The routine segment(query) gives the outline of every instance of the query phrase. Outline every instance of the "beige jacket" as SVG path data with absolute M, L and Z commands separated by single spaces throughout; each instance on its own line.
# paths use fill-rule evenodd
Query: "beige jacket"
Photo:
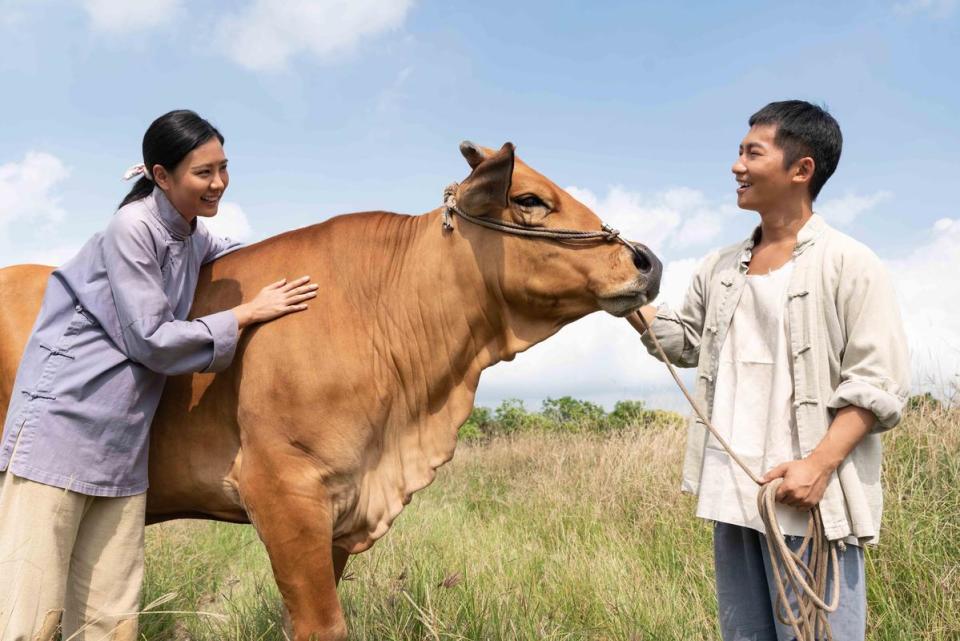
M 824 437 L 836 410 L 850 404 L 872 411 L 878 419 L 875 426 L 840 466 L 827 486 L 821 505 L 825 531 L 830 540 L 852 535 L 864 542 L 875 543 L 878 538 L 883 502 L 880 478 L 882 449 L 879 434 L 899 423 L 909 387 L 909 357 L 902 321 L 889 276 L 878 257 L 865 246 L 828 226 L 816 213 L 800 230 L 794 251 L 795 267 L 788 288 L 788 308 L 794 387 L 793 403 L 801 454 L 808 456 Z M 695 399 L 708 414 L 712 410 L 720 350 L 744 286 L 752 249 L 759 236 L 759 227 L 748 240 L 713 253 L 704 260 L 693 279 L 680 311 L 660 305 L 653 327 L 670 361 L 680 367 L 698 367 Z M 689 424 L 682 482 L 683 492 L 698 493 L 708 432 L 700 420 L 693 416 Z M 642 340 L 650 353 L 657 357 L 651 340 L 645 335 Z

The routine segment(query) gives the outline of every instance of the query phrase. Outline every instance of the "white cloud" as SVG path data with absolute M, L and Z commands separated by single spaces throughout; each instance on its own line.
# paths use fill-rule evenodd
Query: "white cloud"
M 564 328 L 557 335 L 521 354 L 513 361 L 499 364 L 483 373 L 478 396 L 481 404 L 496 405 L 500 399 L 513 397 L 535 401 L 546 396 L 561 396 L 567 394 L 611 406 L 617 400 L 643 397 L 656 406 L 680 409 L 678 393 L 673 390 L 674 384 L 664 365 L 648 356 L 639 336 L 626 320 L 603 313 L 595 313 Z M 665 266 L 659 302 L 666 302 L 674 308 L 679 307 L 693 274 L 702 259 L 693 258 L 669 262 Z M 537 409 L 535 402 L 528 408 Z
M 847 227 L 857 218 L 880 203 L 889 199 L 893 195 L 888 191 L 883 190 L 869 195 L 859 195 L 850 193 L 843 196 L 827 200 L 816 206 L 815 209 L 831 224 L 838 227 Z
M 19 244 L 13 247 L 4 249 L 0 263 L 0 268 L 10 265 L 21 264 L 35 264 L 59 266 L 77 254 L 86 240 L 66 241 L 51 245 L 48 241 L 39 245 L 35 243 L 25 245 Z
M 611 187 L 605 197 L 600 198 L 588 189 L 573 186 L 565 188 L 571 195 L 594 211 L 601 219 L 619 229 L 626 238 L 643 243 L 658 253 L 668 246 L 674 249 L 686 249 L 716 242 L 723 228 L 724 221 L 737 209 L 728 205 L 713 203 L 700 191 L 683 187 L 675 188 L 649 195 L 631 191 L 619 186 Z
M 361 39 L 400 27 L 413 3 L 412 0 L 255 0 L 239 13 L 225 18 L 218 34 L 218 42 L 235 62 L 254 70 L 278 70 L 284 68 L 290 59 L 299 54 L 308 54 L 320 60 L 327 60 L 352 50 Z
M 59 264 L 71 256 L 79 249 L 81 242 L 61 238 L 57 224 L 63 220 L 66 213 L 61 204 L 57 191 L 70 174 L 70 169 L 57 157 L 45 152 L 29 151 L 21 160 L 0 165 L 0 266 L 26 263 Z
M 59 158 L 47 153 L 29 151 L 20 162 L 9 162 L 0 166 L 0 239 L 5 238 L 8 227 L 17 224 L 27 224 L 34 228 L 49 225 L 62 219 L 64 215 L 59 198 L 55 193 L 55 188 L 70 175 L 70 171 Z
M 926 243 L 916 248 L 905 259 L 886 261 L 896 286 L 913 359 L 914 385 L 916 389 L 932 389 L 948 390 L 950 386 L 960 385 L 960 295 L 960 279 L 956 278 L 955 271 L 960 262 L 960 219 L 943 218 L 934 224 Z
M 121 34 L 146 31 L 171 22 L 178 18 L 182 10 L 182 0 L 151 0 L 136 2 L 128 0 L 84 0 L 83 5 L 91 21 L 94 31 Z
M 246 215 L 238 204 L 230 202 L 221 202 L 216 216 L 203 219 L 203 223 L 212 234 L 243 242 L 250 241 L 253 235 L 251 226 Z
M 905 0 L 894 5 L 894 12 L 900 15 L 912 15 L 924 13 L 930 15 L 935 18 L 942 19 L 950 17 L 953 13 L 957 6 L 957 0 Z

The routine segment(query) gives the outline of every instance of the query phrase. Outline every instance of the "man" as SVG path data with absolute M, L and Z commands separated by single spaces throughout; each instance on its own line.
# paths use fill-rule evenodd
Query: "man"
M 680 310 L 648 306 L 639 312 L 658 336 L 669 360 L 679 366 L 698 367 L 696 397 L 719 432 L 764 483 L 782 476 L 776 513 L 788 542 L 795 546 L 805 531 L 808 510 L 820 503 L 827 538 L 842 541 L 840 606 L 829 618 L 835 641 L 864 639 L 866 615 L 863 544 L 877 542 L 882 508 L 880 433 L 898 424 L 909 386 L 909 361 L 902 324 L 890 280 L 879 259 L 867 247 L 833 229 L 812 210 L 814 200 L 838 164 L 843 140 L 836 120 L 822 109 L 804 101 L 773 102 L 753 115 L 732 170 L 736 178 L 738 207 L 760 213 L 760 224 L 746 241 L 710 254 L 696 272 Z M 682 489 L 698 495 L 697 515 L 713 521 L 717 596 L 721 631 L 725 640 L 791 640 L 791 628 L 777 622 L 770 561 L 756 504 L 758 488 L 732 460 L 699 421 L 689 424 Z M 644 335 L 642 341 L 656 357 L 651 338 Z M 629 321 L 642 333 L 640 319 L 634 314 Z

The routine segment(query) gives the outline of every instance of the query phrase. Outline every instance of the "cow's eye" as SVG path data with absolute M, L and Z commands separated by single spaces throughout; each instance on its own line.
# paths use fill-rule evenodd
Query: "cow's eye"
M 537 196 L 532 194 L 524 194 L 513 199 L 513 202 L 524 208 L 538 208 L 536 207 L 548 208 L 546 204 Z

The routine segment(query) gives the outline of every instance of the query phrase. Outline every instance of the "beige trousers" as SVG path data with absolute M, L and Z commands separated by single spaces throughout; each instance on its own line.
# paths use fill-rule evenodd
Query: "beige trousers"
M 54 637 L 62 618 L 62 641 L 135 641 L 143 571 L 144 518 L 146 494 L 116 498 L 92 497 L 16 477 L 8 472 L 0 474 L 0 641 L 51 641 Z

